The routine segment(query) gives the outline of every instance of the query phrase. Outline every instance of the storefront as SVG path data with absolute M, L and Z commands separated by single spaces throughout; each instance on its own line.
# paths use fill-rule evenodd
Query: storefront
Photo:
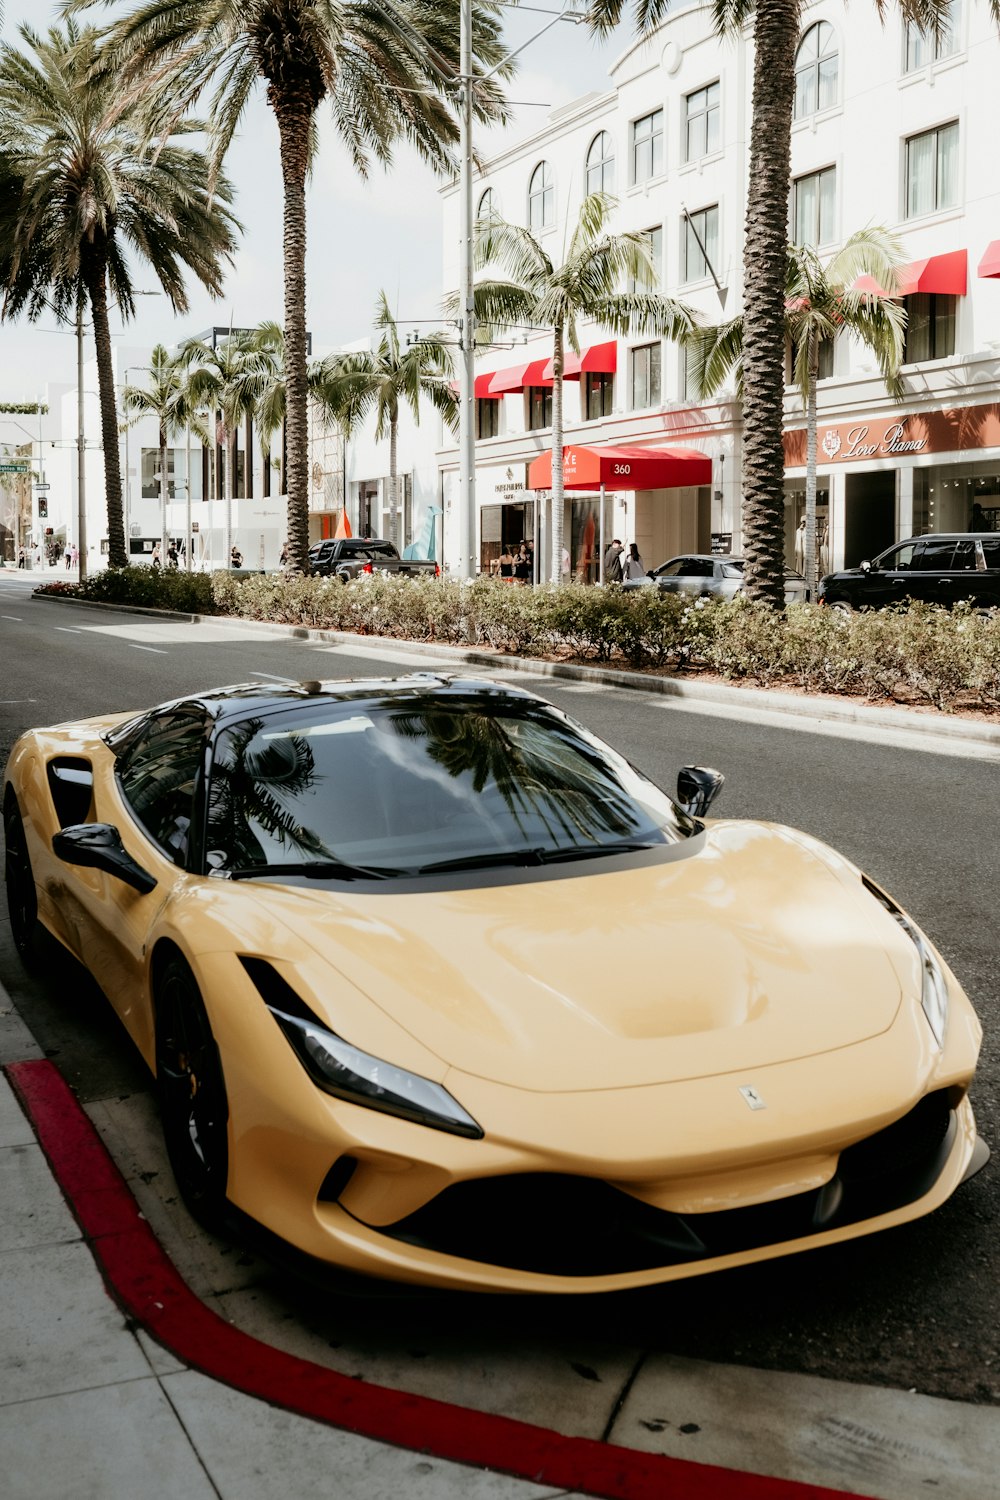
M 536 499 L 527 489 L 527 464 L 520 464 L 477 469 L 476 484 L 480 518 L 480 538 L 479 571 L 483 574 L 497 574 L 501 555 L 509 554 L 516 555 L 523 545 L 532 555 L 533 570 L 536 541 Z
M 916 413 L 892 414 L 837 424 L 821 424 L 818 429 L 817 534 L 820 547 L 819 571 L 856 566 L 903 538 L 934 531 L 1000 531 L 1000 404 L 982 405 Z M 805 500 L 805 430 L 798 429 L 785 433 L 786 565 L 800 568 Z M 823 556 L 824 526 L 827 539 Z

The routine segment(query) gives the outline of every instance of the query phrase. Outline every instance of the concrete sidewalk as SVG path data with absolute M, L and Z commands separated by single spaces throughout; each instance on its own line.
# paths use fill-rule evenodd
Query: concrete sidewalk
M 185 1291 L 188 1309 L 167 1306 L 176 1292 L 129 1251 L 131 1228 L 119 1225 L 119 1249 L 102 1255 L 76 1157 L 96 1148 L 70 1146 L 70 1186 L 62 1188 L 6 1077 L 0 1076 L 0 1485 L 5 1500 L 104 1500 L 117 1493 L 135 1500 L 201 1500 L 202 1496 L 250 1500 L 408 1496 L 406 1500 L 530 1500 L 592 1494 L 642 1500 L 826 1500 L 848 1495 L 905 1500 L 930 1491 L 948 1500 L 985 1500 L 1000 1492 L 1000 1412 L 913 1394 L 656 1355 L 638 1369 L 618 1415 L 612 1447 L 370 1384 L 379 1374 L 365 1371 L 353 1382 L 228 1328 Z M 338 1381 L 340 1393 L 329 1410 L 351 1412 L 349 1386 L 359 1403 L 385 1396 L 390 1436 L 393 1410 L 400 1415 L 399 1446 L 346 1430 L 352 1422 L 299 1414 L 323 1410 L 322 1387 Z M 176 1354 L 178 1320 L 192 1317 L 203 1314 L 200 1348 L 210 1348 L 231 1332 L 242 1374 L 231 1383 L 205 1375 L 205 1361 Z M 0 987 L 0 1063 L 51 1070 Z M 477 1431 L 497 1467 L 549 1475 L 567 1457 L 587 1477 L 575 1487 L 554 1487 L 498 1473 L 475 1461 Z M 232 1386 L 252 1384 L 273 1353 L 278 1384 L 265 1401 Z M 451 1422 L 460 1463 L 442 1458 L 440 1434 Z M 130 1223 L 144 1220 L 122 1181 Z M 529 1387 L 536 1376 L 528 1363 L 522 1375 Z M 588 1469 L 588 1453 L 608 1459 Z M 684 1449 L 696 1462 L 669 1456 Z M 84 1132 L 92 1129 L 74 1102 Z

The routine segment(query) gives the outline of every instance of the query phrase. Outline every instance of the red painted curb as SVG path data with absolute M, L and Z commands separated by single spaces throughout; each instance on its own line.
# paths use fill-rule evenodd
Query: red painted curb
M 240 1391 L 297 1413 L 377 1441 L 547 1485 L 612 1500 L 852 1500 L 847 1492 L 628 1449 L 360 1381 L 273 1348 L 231 1326 L 203 1304 L 186 1286 L 139 1212 L 136 1202 L 91 1122 L 52 1062 L 41 1060 L 8 1065 L 5 1070 L 118 1305 L 185 1364 Z

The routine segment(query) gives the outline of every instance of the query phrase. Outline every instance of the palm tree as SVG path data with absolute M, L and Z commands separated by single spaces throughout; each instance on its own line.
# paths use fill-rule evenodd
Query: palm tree
M 167 448 L 170 437 L 181 430 L 200 429 L 199 435 L 204 435 L 204 430 L 192 405 L 192 392 L 187 377 L 187 360 L 181 355 L 171 356 L 161 343 L 153 349 L 149 369 L 152 379 L 147 387 L 124 386 L 121 393 L 123 407 L 137 420 L 146 414 L 157 418 L 159 433 L 161 524 L 161 553 L 165 566 L 168 543 L 167 510 L 168 471 Z M 185 541 L 185 551 L 190 565 L 190 533 Z M 187 481 L 190 495 L 190 472 Z
M 508 279 L 492 277 L 477 281 L 474 288 L 476 317 L 486 333 L 522 326 L 553 329 L 553 386 L 551 576 L 553 584 L 561 581 L 564 486 L 563 453 L 563 374 L 566 343 L 579 354 L 579 320 L 588 319 L 618 335 L 650 333 L 677 339 L 692 329 L 695 315 L 686 305 L 651 290 L 623 292 L 618 289 L 626 278 L 649 289 L 657 281 L 646 238 L 641 232 L 611 233 L 606 228 L 616 201 L 605 193 L 592 193 L 584 199 L 562 265 L 555 266 L 540 241 L 527 229 L 492 215 L 476 225 L 475 262 L 480 267 L 494 266 L 508 273 Z
M 64 32 L 53 26 L 44 37 L 25 25 L 19 29 L 26 51 L 4 44 L 0 50 L 0 282 L 4 292 L 2 316 L 15 317 L 24 309 L 34 321 L 48 305 L 62 319 L 89 302 L 96 344 L 111 567 L 126 566 L 117 419 L 108 307 L 116 304 L 124 319 L 134 316 L 134 265 L 144 262 L 160 282 L 176 313 L 189 308 L 183 273 L 190 269 L 213 294 L 221 291 L 223 262 L 231 258 L 238 224 L 229 209 L 233 193 L 226 178 L 212 180 L 205 155 L 175 142 L 176 137 L 198 128 L 195 122 L 178 123 L 148 89 L 127 95 L 109 74 L 97 75 L 98 33 L 69 21 Z
M 408 347 L 401 346 L 398 328 L 383 290 L 379 294 L 374 327 L 380 337 L 374 350 L 333 356 L 324 363 L 315 396 L 326 418 L 338 423 L 348 437 L 355 432 L 373 410 L 375 415 L 375 438 L 380 441 L 388 435 L 390 484 L 390 542 L 397 543 L 398 490 L 397 453 L 398 424 L 401 403 L 406 402 L 419 425 L 421 399 L 426 397 L 453 430 L 458 423 L 458 404 L 451 382 L 453 362 L 450 348 L 441 334 L 427 335 Z
M 866 346 L 875 357 L 889 393 L 897 397 L 903 392 L 899 377 L 906 317 L 902 304 L 893 298 L 904 256 L 899 240 L 885 229 L 874 227 L 855 232 L 825 266 L 812 247 L 791 245 L 787 249 L 782 349 L 788 338 L 794 350 L 794 378 L 804 399 L 807 421 L 806 541 L 805 568 L 810 597 L 816 597 L 816 556 L 817 387 L 821 344 L 834 342 L 845 332 Z M 741 393 L 746 381 L 745 322 L 741 315 L 719 326 L 695 330 L 689 337 L 692 380 L 701 398 L 713 397 L 732 374 Z M 878 290 L 856 291 L 853 285 L 860 276 L 869 277 Z
M 408 140 L 425 160 L 442 171 L 453 167 L 449 147 L 459 138 L 458 122 L 445 100 L 446 90 L 459 84 L 459 0 L 245 0 L 141 0 L 137 9 L 111 26 L 109 62 L 129 76 L 151 73 L 169 88 L 178 108 L 195 99 L 214 81 L 215 158 L 221 160 L 257 84 L 262 81 L 279 130 L 284 192 L 284 223 L 288 532 L 293 563 L 305 572 L 308 552 L 308 411 L 305 260 L 306 238 L 305 183 L 316 142 L 315 116 L 323 100 L 330 98 L 335 126 L 356 170 L 365 177 L 373 160 L 388 165 L 396 142 Z M 497 120 L 506 114 L 497 80 L 511 71 L 503 59 L 499 0 L 474 0 L 472 33 L 478 74 L 496 68 L 496 77 L 474 87 L 473 107 L 480 120 Z M 84 9 L 109 0 L 68 0 L 68 10 Z
M 274 324 L 264 324 L 262 330 L 234 330 L 218 344 L 196 339 L 187 340 L 180 346 L 179 357 L 189 369 L 186 390 L 188 408 L 194 413 L 205 409 L 209 412 L 208 439 L 212 441 L 212 427 L 221 439 L 224 455 L 221 485 L 225 519 L 224 565 L 229 566 L 232 543 L 232 507 L 237 481 L 237 460 L 235 438 L 243 421 L 254 416 L 260 395 L 279 367 L 279 353 L 274 341 Z
M 737 37 L 753 19 L 754 69 L 747 202 L 744 239 L 743 310 L 744 329 L 742 514 L 747 593 L 780 609 L 784 603 L 784 475 L 783 432 L 785 284 L 795 66 L 804 0 L 711 0 L 715 29 L 720 37 Z M 945 24 L 951 0 L 897 0 L 901 14 L 922 29 L 932 31 Z M 672 0 L 634 0 L 637 31 L 647 35 L 667 16 Z M 593 28 L 603 34 L 618 25 L 627 0 L 589 0 Z M 888 0 L 873 0 L 881 18 L 888 12 Z M 1000 0 L 989 0 L 991 12 L 1000 24 Z

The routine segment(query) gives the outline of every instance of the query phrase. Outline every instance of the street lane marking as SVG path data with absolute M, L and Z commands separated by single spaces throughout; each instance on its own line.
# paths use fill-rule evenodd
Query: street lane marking
M 20 622 L 23 617 L 17 617 L 6 615 L 2 615 L 0 618 Z
M 131 649 L 137 649 L 158 654 L 168 654 L 170 653 L 161 649 L 134 643 L 128 643 Z
M 54 629 L 63 633 L 83 633 L 79 630 L 66 627 L 53 627 Z
M 260 678 L 266 681 L 276 682 L 281 684 L 298 686 L 300 679 L 293 678 L 265 672 L 256 671 L 252 671 L 249 675 L 254 678 Z

